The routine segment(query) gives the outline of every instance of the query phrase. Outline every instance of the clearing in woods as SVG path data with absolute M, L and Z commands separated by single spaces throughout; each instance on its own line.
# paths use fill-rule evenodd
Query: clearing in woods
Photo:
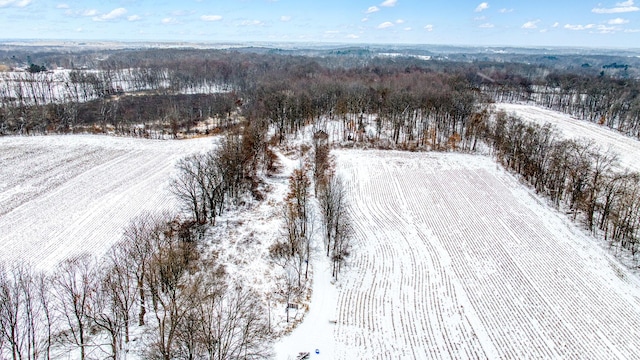
M 637 340 L 640 336 L 640 287 L 637 280 L 600 249 L 590 238 L 552 209 L 542 203 L 513 177 L 497 167 L 491 158 L 460 154 L 412 153 L 373 151 L 337 151 L 338 169 L 346 181 L 355 229 L 356 251 L 341 283 L 338 297 L 337 322 L 334 329 L 334 358 L 426 359 L 507 358 L 594 358 L 598 359 L 629 358 L 640 352 Z

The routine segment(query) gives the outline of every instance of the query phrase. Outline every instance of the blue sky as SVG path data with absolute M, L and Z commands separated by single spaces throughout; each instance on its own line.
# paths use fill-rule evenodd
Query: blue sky
M 498 0 L 494 1 L 438 0 L 185 0 L 178 1 L 160 0 L 82 0 L 0 0 L 0 39 L 63 39 L 86 40 L 159 41 L 237 42 L 249 41 L 298 42 L 435 44 L 474 45 L 549 46 L 572 46 L 640 48 L 640 0 L 591 1 L 587 0 Z

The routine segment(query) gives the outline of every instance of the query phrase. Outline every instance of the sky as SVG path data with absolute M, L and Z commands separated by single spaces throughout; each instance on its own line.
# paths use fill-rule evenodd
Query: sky
M 606 0 L 602 1 L 580 0 L 490 0 L 486 1 L 456 0 L 182 0 L 178 1 L 160 0 L 0 0 L 0 40 L 25 39 L 148 41 L 223 42 L 237 43 L 250 42 L 291 42 L 472 45 L 481 46 L 558 46 L 640 48 L 640 0 Z

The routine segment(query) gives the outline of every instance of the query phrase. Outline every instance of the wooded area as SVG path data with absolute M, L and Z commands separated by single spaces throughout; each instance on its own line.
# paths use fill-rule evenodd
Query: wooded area
M 474 61 L 470 62 L 435 60 L 428 61 L 409 57 L 384 58 L 367 55 L 311 57 L 210 50 L 149 50 L 116 52 L 101 61 L 87 61 L 95 67 L 90 70 L 77 69 L 54 72 L 0 73 L 0 134 L 64 132 L 84 132 L 93 127 L 94 131 L 143 136 L 150 128 L 168 135 L 195 133 L 195 122 L 210 118 L 218 119 L 218 126 L 223 126 L 233 112 L 251 119 L 269 119 L 281 136 L 299 129 L 303 124 L 328 118 L 341 120 L 353 140 L 373 140 L 362 135 L 367 118 L 373 117 L 378 129 L 391 129 L 390 146 L 414 147 L 436 149 L 451 147 L 460 136 L 462 149 L 471 149 L 482 122 L 474 116 L 484 104 L 493 101 L 529 101 L 599 123 L 635 137 L 640 136 L 640 84 L 622 70 L 613 73 L 609 68 L 561 68 L 544 65 Z
M 283 268 L 279 299 L 289 307 L 308 284 L 311 243 L 317 218 L 324 243 L 323 252 L 331 261 L 333 279 L 337 279 L 353 250 L 352 226 L 344 181 L 336 174 L 331 155 L 332 146 L 410 150 L 461 151 L 489 151 L 503 165 L 592 232 L 602 235 L 616 251 L 624 249 L 637 259 L 640 215 L 640 174 L 618 169 L 616 156 L 591 143 L 561 138 L 552 127 L 532 124 L 505 113 L 492 111 L 492 102 L 531 102 L 606 126 L 640 139 L 640 83 L 623 67 L 564 69 L 519 63 L 428 61 L 410 57 L 384 58 L 354 56 L 317 57 L 206 50 L 149 50 L 115 52 L 101 61 L 92 61 L 90 54 L 77 54 L 75 60 L 92 64 L 92 69 L 76 68 L 72 61 L 58 60 L 70 71 L 0 72 L 0 135 L 91 132 L 154 138 L 170 138 L 222 134 L 218 148 L 180 160 L 170 189 L 181 202 L 187 220 L 170 214 L 150 214 L 133 220 L 125 235 L 105 259 L 82 255 L 65 261 L 51 274 L 38 273 L 26 266 L 8 265 L 0 270 L 0 353 L 16 359 L 55 358 L 55 351 L 76 348 L 82 359 L 99 356 L 117 359 L 128 349 L 132 325 L 150 325 L 144 337 L 147 358 L 172 359 L 268 358 L 267 344 L 273 334 L 262 299 L 248 287 L 227 279 L 224 268 L 202 252 L 206 226 L 213 226 L 226 209 L 237 206 L 248 196 L 262 201 L 261 178 L 275 174 L 278 160 L 271 147 L 283 146 L 305 129 L 314 131 L 312 146 L 299 146 L 300 166 L 291 174 L 282 212 L 283 236 L 269 248 L 269 260 Z

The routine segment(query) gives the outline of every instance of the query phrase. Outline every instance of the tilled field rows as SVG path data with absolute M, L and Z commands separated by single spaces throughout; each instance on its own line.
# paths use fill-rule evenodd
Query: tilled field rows
M 161 211 L 165 209 L 175 209 L 176 202 L 167 189 L 176 159 L 195 151 L 200 151 L 212 146 L 212 139 L 202 139 L 191 141 L 153 141 L 137 139 L 124 139 L 96 136 L 53 136 L 24 138 L 14 137 L 0 139 L 0 159 L 3 165 L 0 169 L 0 238 L 3 246 L 0 250 L 0 261 L 28 260 L 43 268 L 49 268 L 70 254 L 85 251 L 101 254 L 120 238 L 124 227 L 136 216 L 145 211 Z
M 621 270 L 613 270 L 611 260 L 577 230 L 531 196 L 513 178 L 499 170 L 490 159 L 461 154 L 417 154 L 390 152 L 345 152 L 338 152 L 339 166 L 347 182 L 356 230 L 357 249 L 350 273 L 343 283 L 338 306 L 338 323 L 335 331 L 336 353 L 358 358 L 539 358 L 634 358 L 640 351 L 636 341 L 640 335 L 640 289 L 636 280 Z

